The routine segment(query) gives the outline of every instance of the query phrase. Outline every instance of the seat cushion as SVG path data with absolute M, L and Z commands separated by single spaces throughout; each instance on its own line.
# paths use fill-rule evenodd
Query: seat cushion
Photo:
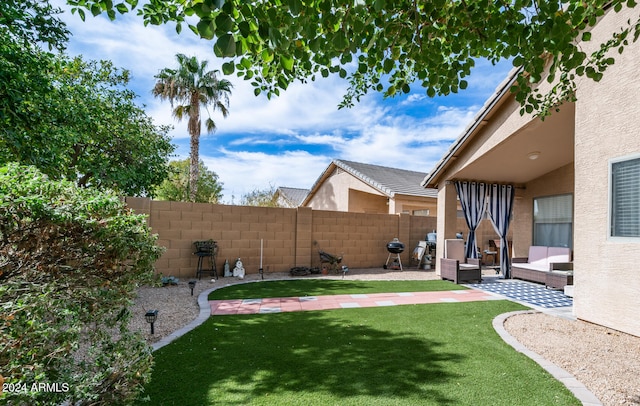
M 514 268 L 518 268 L 530 270 L 546 272 L 549 271 L 548 266 L 548 265 L 533 264 L 527 263 L 516 263 L 512 264 L 513 269 Z
M 571 252 L 570 248 L 562 247 L 548 247 L 548 263 L 567 262 L 571 262 Z
M 464 241 L 460 239 L 446 239 L 445 242 L 445 257 L 449 259 L 454 259 L 460 261 L 460 263 L 466 262 L 464 248 Z
M 530 246 L 529 250 L 528 263 L 536 266 L 540 266 L 546 269 L 549 263 L 548 258 L 548 247 L 544 246 Z

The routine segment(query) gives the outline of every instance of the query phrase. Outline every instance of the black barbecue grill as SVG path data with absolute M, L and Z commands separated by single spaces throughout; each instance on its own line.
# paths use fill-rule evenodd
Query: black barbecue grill
M 391 268 L 396 269 L 403 270 L 400 255 L 405 249 L 405 245 L 396 238 L 395 237 L 392 241 L 388 242 L 386 248 L 389 253 L 386 261 L 383 267 L 385 269 L 387 269 L 390 260 L 395 253 L 396 256 L 392 262 Z

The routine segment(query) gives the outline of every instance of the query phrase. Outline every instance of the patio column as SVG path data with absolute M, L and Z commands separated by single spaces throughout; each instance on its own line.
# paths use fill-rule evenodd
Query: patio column
M 440 276 L 440 263 L 439 259 L 444 257 L 444 240 L 447 239 L 455 238 L 457 230 L 457 195 L 454 183 L 449 181 L 439 183 L 437 203 L 437 229 L 436 256 L 435 260 L 436 264 L 436 274 Z

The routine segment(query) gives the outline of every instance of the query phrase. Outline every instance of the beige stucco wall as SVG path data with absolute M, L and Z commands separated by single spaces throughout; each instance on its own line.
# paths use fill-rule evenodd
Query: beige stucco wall
M 390 214 L 407 213 L 412 214 L 416 211 L 421 210 L 428 210 L 429 212 L 428 217 L 435 217 L 437 214 L 437 198 L 422 197 L 403 195 L 395 195 L 392 202 L 393 206 L 389 212 Z
M 307 205 L 315 210 L 349 211 L 362 212 L 369 211 L 365 209 L 379 207 L 378 198 L 384 198 L 386 207 L 386 197 L 381 193 L 350 174 L 341 170 L 337 171 L 324 180 Z M 359 199 L 358 206 L 350 207 L 350 190 L 362 192 L 373 195 L 371 201 L 364 199 Z M 385 207 L 383 213 L 387 212 Z
M 628 239 L 610 238 L 608 226 L 609 204 L 609 160 L 640 153 L 640 134 L 638 128 L 640 113 L 640 79 L 637 72 L 640 61 L 640 43 L 628 45 L 621 56 L 614 52 L 615 65 L 608 70 L 599 84 L 585 79 L 579 86 L 578 101 L 576 105 L 575 186 L 575 278 L 574 314 L 582 319 L 640 336 L 640 319 L 637 308 L 640 303 L 640 281 L 638 277 L 640 258 L 640 239 Z M 602 32 L 612 32 L 619 27 L 632 15 L 637 19 L 638 10 L 632 13 L 608 14 L 593 32 L 594 36 L 600 36 Z
M 389 213 L 388 197 L 382 195 L 369 193 L 353 189 L 348 189 L 348 212 L 371 213 Z

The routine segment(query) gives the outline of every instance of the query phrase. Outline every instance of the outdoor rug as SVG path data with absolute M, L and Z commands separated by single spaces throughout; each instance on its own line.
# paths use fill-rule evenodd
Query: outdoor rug
M 489 292 L 498 294 L 517 301 L 544 308 L 553 308 L 574 306 L 572 298 L 567 296 L 561 291 L 552 289 L 548 289 L 544 286 L 522 281 L 506 280 L 486 280 L 479 284 L 468 284 L 467 286 Z

